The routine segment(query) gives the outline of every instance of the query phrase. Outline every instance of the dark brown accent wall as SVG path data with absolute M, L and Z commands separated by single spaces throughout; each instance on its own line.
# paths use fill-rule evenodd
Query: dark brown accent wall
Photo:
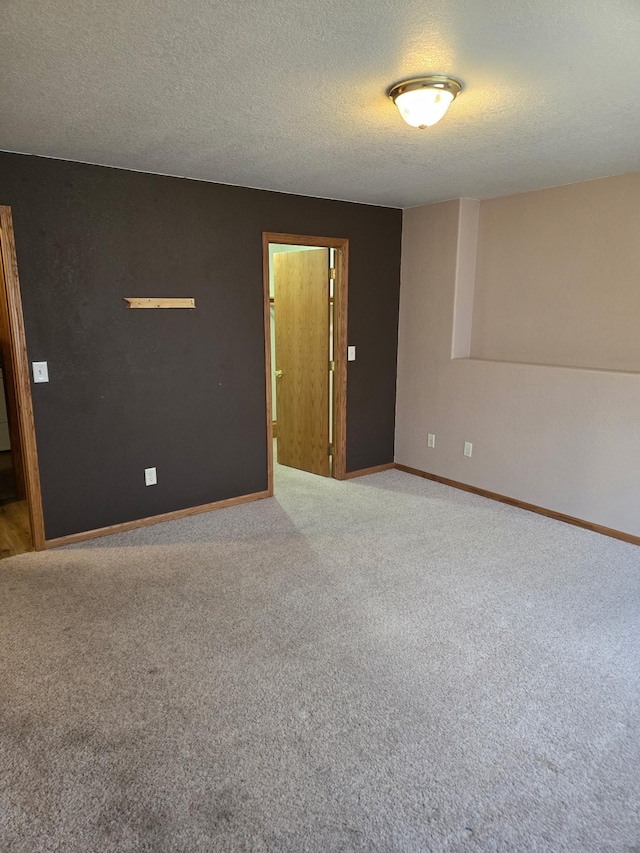
M 53 538 L 267 489 L 261 236 L 263 231 L 346 237 L 350 242 L 349 297 L 349 343 L 357 346 L 357 361 L 349 364 L 347 407 L 347 471 L 393 462 L 396 362 L 402 213 L 398 210 L 261 191 L 0 152 L 0 203 L 12 206 L 24 311 L 29 361 L 48 360 L 50 382 L 32 387 L 47 537 Z M 197 309 L 133 311 L 123 303 L 123 296 L 195 296 Z M 146 488 L 142 469 L 156 465 L 159 485 Z

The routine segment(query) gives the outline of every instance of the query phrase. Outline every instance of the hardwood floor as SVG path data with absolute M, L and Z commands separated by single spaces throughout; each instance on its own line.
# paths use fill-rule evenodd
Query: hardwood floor
M 23 500 L 0 505 L 0 559 L 11 556 L 28 552 L 33 550 L 27 502 Z

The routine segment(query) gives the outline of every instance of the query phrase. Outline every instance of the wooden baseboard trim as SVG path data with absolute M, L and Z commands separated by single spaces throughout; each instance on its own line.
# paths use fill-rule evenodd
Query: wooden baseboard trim
M 73 534 L 57 538 L 45 540 L 43 548 L 47 549 L 82 542 L 87 540 L 156 524 L 179 519 L 194 515 L 238 505 L 273 496 L 269 490 L 259 492 L 253 493 L 206 504 L 174 511 L 158 515 Z
M 399 463 L 395 463 L 396 468 L 407 473 L 427 479 L 461 490 L 475 494 L 528 511 L 592 531 L 609 537 L 618 539 L 631 544 L 640 545 L 640 537 L 548 509 L 463 483 L 416 469 Z
M 380 465 L 348 472 L 347 471 L 343 479 L 350 479 L 381 472 L 395 468 L 395 463 L 387 463 Z

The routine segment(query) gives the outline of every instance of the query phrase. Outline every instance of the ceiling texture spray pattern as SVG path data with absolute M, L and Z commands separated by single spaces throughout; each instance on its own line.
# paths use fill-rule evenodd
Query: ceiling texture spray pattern
M 484 198 L 640 169 L 640 6 L 635 0 L 531 1 L 527 2 L 454 0 L 426 3 L 422 0 L 265 0 L 179 0 L 4 0 L 0 28 L 0 149 L 301 194 L 402 207 L 462 196 Z M 386 94 L 391 83 L 423 74 L 449 74 L 463 81 L 465 89 L 439 124 L 423 131 L 407 127 Z

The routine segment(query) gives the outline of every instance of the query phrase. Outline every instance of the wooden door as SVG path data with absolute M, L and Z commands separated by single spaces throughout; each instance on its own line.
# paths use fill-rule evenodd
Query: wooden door
M 276 403 L 278 433 L 277 446 L 277 463 L 325 476 L 329 475 L 329 249 L 322 248 L 274 254 L 274 267 Z

